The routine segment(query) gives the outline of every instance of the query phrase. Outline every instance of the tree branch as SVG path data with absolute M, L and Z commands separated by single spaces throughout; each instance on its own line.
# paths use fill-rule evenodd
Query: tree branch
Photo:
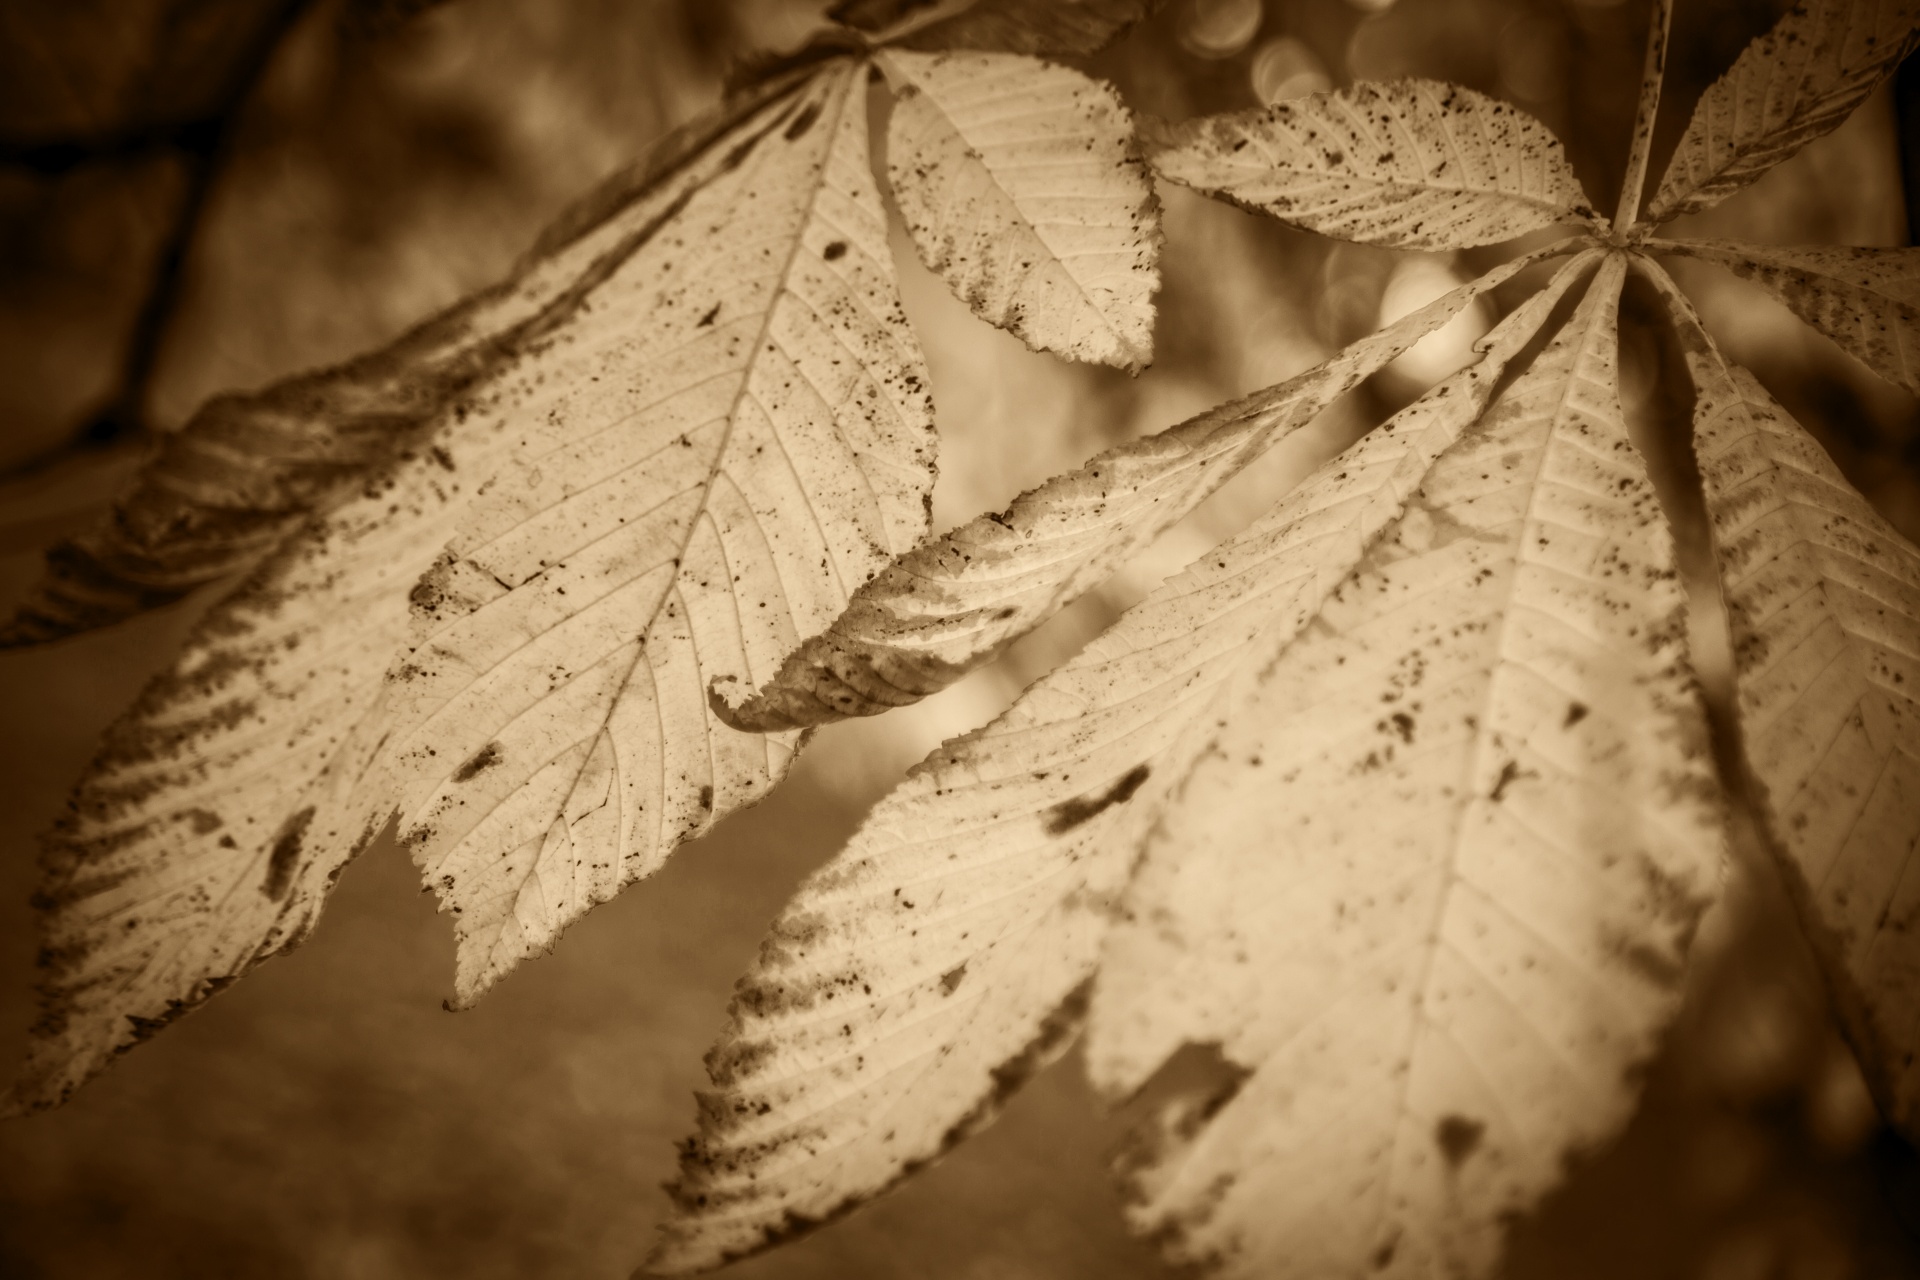
M 104 406 L 92 413 L 62 441 L 8 469 L 0 480 L 14 480 L 37 474 L 73 454 L 138 439 L 147 433 L 146 403 L 164 341 L 179 302 L 187 264 L 196 243 L 214 187 L 227 165 L 239 122 L 288 35 L 313 0 L 281 0 L 261 22 L 233 64 L 233 71 L 205 113 L 183 121 L 143 123 L 91 136 L 33 142 L 0 142 L 0 163 L 55 177 L 87 164 L 129 161 L 167 150 L 180 154 L 186 169 L 186 186 L 166 235 L 155 254 L 149 285 L 133 320 L 120 363 L 120 373 Z

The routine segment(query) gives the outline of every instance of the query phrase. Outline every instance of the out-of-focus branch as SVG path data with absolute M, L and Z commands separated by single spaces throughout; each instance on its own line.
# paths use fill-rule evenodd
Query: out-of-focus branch
M 106 401 L 62 441 L 10 468 L 0 480 L 12 480 L 34 475 L 76 453 L 139 440 L 149 432 L 145 410 L 153 375 L 182 291 L 186 270 L 214 189 L 228 161 L 239 122 L 280 48 L 313 0 L 280 0 L 260 22 L 232 64 L 233 70 L 205 111 L 185 120 L 139 124 L 98 134 L 30 142 L 0 142 L 0 164 L 56 176 L 87 164 L 131 161 L 167 151 L 179 155 L 185 167 L 185 187 L 165 236 L 156 251 L 148 285 L 127 337 L 116 382 Z

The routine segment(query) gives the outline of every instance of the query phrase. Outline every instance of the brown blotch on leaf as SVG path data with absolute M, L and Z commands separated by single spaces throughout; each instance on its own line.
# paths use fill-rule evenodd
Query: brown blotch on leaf
M 1090 979 L 1078 985 L 1042 1023 L 1035 1035 L 1023 1049 L 992 1069 L 990 1087 L 974 1106 L 943 1135 L 938 1148 L 942 1154 L 991 1124 L 1021 1087 L 1066 1049 L 1083 1025 L 1090 1002 L 1092 985 Z
M 1442 1118 L 1435 1127 L 1435 1141 L 1449 1165 L 1456 1169 L 1478 1149 L 1485 1132 L 1485 1123 L 1453 1113 Z
M 1082 825 L 1110 807 L 1127 801 L 1150 776 L 1149 766 L 1142 764 L 1134 767 L 1104 791 L 1080 796 L 1060 803 L 1047 810 L 1043 825 L 1047 835 L 1060 835 Z
M 951 995 L 960 985 L 965 975 L 967 967 L 966 962 L 962 963 L 942 974 L 940 981 L 941 990 L 943 995 Z
M 287 894 L 301 851 L 304 834 L 315 813 L 314 807 L 309 806 L 290 816 L 274 839 L 269 856 L 267 874 L 261 890 L 270 900 L 279 900 Z
M 817 103 L 810 103 L 798 113 L 783 132 L 783 137 L 790 142 L 796 140 L 805 134 L 818 119 L 821 113 L 821 106 Z
M 1577 724 L 1589 714 L 1589 709 L 1585 704 L 1575 701 L 1569 704 L 1563 723 L 1563 728 L 1570 728 Z
M 484 746 L 454 773 L 454 782 L 467 782 L 482 772 L 498 764 L 503 754 L 498 741 L 493 741 Z
M 848 248 L 847 242 L 840 240 L 835 240 L 824 246 L 823 257 L 826 261 L 834 261 L 844 256 Z

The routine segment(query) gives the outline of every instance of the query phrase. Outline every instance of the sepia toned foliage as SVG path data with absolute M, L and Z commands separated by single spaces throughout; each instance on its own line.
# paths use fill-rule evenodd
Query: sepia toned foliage
M 1655 237 L 1660 223 L 1711 206 L 1842 121 L 1920 42 L 1910 7 L 1838 0 L 1796 7 L 1705 95 L 1641 218 L 1670 8 L 1658 4 L 1620 213 L 1601 218 L 1550 129 L 1518 108 L 1432 79 L 1365 82 L 1235 114 L 1135 127 L 1115 89 L 1047 58 L 1089 53 L 1146 15 L 1148 5 L 978 5 L 926 21 L 913 5 L 844 6 L 846 27 L 739 95 L 578 209 L 515 277 L 363 361 L 208 406 L 146 471 L 109 521 L 60 551 L 5 636 L 26 645 L 105 625 L 242 570 L 166 673 L 112 731 L 44 858 L 42 1012 L 11 1105 L 54 1105 L 118 1054 L 306 934 L 344 864 L 391 821 L 456 928 L 456 1004 L 468 1004 L 576 919 L 779 781 L 813 726 L 902 706 L 951 685 L 1105 580 L 1265 453 L 1501 285 L 1546 281 L 1473 346 L 1472 358 L 1162 586 L 989 723 L 930 754 L 795 896 L 737 989 L 653 1268 L 680 1274 L 748 1255 L 855 1207 L 986 1126 L 1027 1079 L 1084 1035 L 1090 1080 L 1111 1101 L 1134 1097 L 1186 1046 L 1215 1051 L 1225 1083 L 1175 1099 L 1141 1122 L 1119 1167 L 1130 1222 L 1173 1260 L 1227 1276 L 1487 1275 L 1514 1220 L 1624 1126 L 1681 992 L 1699 919 L 1717 896 L 1728 811 L 1748 802 L 1782 866 L 1880 1108 L 1917 1134 L 1911 863 L 1920 835 L 1920 554 L 1853 491 L 1811 437 L 1717 346 L 1657 258 L 1702 260 L 1756 282 L 1882 377 L 1913 392 L 1914 252 Z M 1526 238 L 1526 250 L 1285 381 L 1099 455 L 989 515 L 928 539 L 935 408 L 888 244 L 888 196 L 920 258 L 973 313 L 1045 352 L 1136 372 L 1151 359 L 1161 231 L 1150 174 L 1326 237 L 1380 248 L 1462 250 Z M 1693 657 L 1673 526 L 1623 408 L 1621 297 L 1630 278 L 1649 282 L 1685 359 L 1709 553 L 1736 653 L 1734 745 L 1716 755 Z M 871 83 L 890 94 L 884 191 L 869 152 Z

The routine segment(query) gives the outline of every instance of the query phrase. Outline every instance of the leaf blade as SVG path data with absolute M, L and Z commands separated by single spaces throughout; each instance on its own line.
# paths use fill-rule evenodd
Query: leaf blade
M 1920 1130 L 1920 1074 L 1912 1066 L 1916 1045 L 1912 885 L 1905 873 L 1920 846 L 1920 704 L 1920 554 L 1847 483 L 1819 445 L 1766 392 L 1751 374 L 1722 356 L 1671 279 L 1650 264 L 1641 267 L 1668 299 L 1697 392 L 1696 447 L 1735 656 L 1736 707 L 1748 767 L 1758 785 L 1761 826 L 1776 850 L 1870 1086 L 1888 1118 L 1910 1135 Z
M 606 306 L 646 305 L 655 323 L 623 338 L 600 391 L 582 390 L 593 412 L 530 430 L 503 482 L 468 514 L 446 554 L 416 592 L 414 653 L 395 672 L 382 774 L 400 797 L 403 839 L 457 927 L 456 1003 L 468 1004 L 521 960 L 546 950 L 570 921 L 659 865 L 677 845 L 761 793 L 786 770 L 796 741 L 737 734 L 710 718 L 703 691 L 709 678 L 769 671 L 805 632 L 825 628 L 855 586 L 925 528 L 933 443 L 924 362 L 897 298 L 881 202 L 867 159 L 862 64 L 845 63 L 817 78 L 769 145 L 691 197 L 678 230 L 626 263 Z
M 883 52 L 876 56 L 897 96 L 889 131 L 888 168 L 892 189 L 922 261 L 982 318 L 1013 333 L 1032 348 L 1136 371 L 1150 361 L 1160 232 L 1157 200 L 1133 142 L 1131 117 L 1112 87 L 1062 66 L 1012 54 Z
M 1644 219 L 1653 225 L 1712 206 L 1754 181 L 1809 142 L 1837 128 L 1889 73 L 1920 43 L 1920 9 L 1910 0 L 1803 0 L 1764 35 L 1753 41 L 1700 99 Z
M 1160 126 L 1148 133 L 1149 156 L 1157 172 L 1170 180 L 1330 237 L 1404 248 L 1462 248 L 1494 243 L 1562 222 L 1599 223 L 1555 136 L 1525 112 L 1469 89 L 1430 80 L 1371 82 L 1274 104 L 1268 108 Z
M 1712 802 L 1704 712 L 1684 662 L 1685 604 L 1650 481 L 1628 440 L 1617 400 L 1614 325 L 1624 263 L 1614 255 L 1559 336 L 1479 423 L 1434 464 L 1402 516 L 1276 662 L 1196 770 L 1151 843 L 1105 951 L 1089 1032 L 1089 1069 L 1099 1088 L 1130 1093 L 1182 1044 L 1213 1043 L 1243 1076 L 1232 1093 L 1146 1126 L 1130 1161 L 1131 1224 L 1224 1276 L 1483 1274 L 1497 1259 L 1502 1224 L 1558 1182 L 1567 1155 L 1608 1138 L 1631 1114 L 1634 1078 L 1678 1004 L 1686 950 L 1715 878 L 1719 820 Z

